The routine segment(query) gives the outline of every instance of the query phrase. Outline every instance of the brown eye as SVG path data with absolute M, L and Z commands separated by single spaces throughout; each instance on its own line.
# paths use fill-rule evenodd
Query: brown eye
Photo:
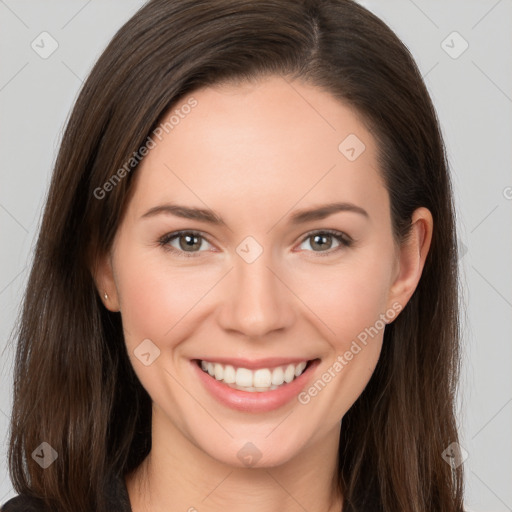
M 198 236 L 189 234 L 179 235 L 178 234 L 177 239 L 179 242 L 180 249 L 187 251 L 193 251 L 200 248 L 202 244 L 202 238 Z
M 159 244 L 165 249 L 186 257 L 201 255 L 197 253 L 205 252 L 200 250 L 203 245 L 203 242 L 208 242 L 200 233 L 192 231 L 182 231 L 180 232 L 171 233 L 166 235 L 159 240 Z M 173 242 L 178 242 L 174 244 Z
M 313 252 L 322 253 L 331 253 L 343 248 L 351 245 L 352 241 L 346 234 L 336 231 L 318 231 L 308 234 L 303 240 L 301 245 L 310 240 L 309 244 Z M 333 244 L 335 244 L 333 249 Z

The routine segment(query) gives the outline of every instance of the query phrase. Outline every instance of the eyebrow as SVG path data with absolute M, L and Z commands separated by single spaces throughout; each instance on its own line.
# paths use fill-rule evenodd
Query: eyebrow
M 183 218 L 200 221 L 214 225 L 223 226 L 227 227 L 226 222 L 212 210 L 173 204 L 163 204 L 152 208 L 142 215 L 141 218 L 147 218 L 162 214 L 172 215 Z M 369 219 L 369 215 L 366 210 L 354 204 L 345 202 L 338 202 L 336 203 L 331 203 L 307 209 L 300 210 L 293 213 L 290 217 L 289 224 L 296 225 L 317 220 L 321 220 L 335 213 L 342 212 L 350 212 L 359 214 Z

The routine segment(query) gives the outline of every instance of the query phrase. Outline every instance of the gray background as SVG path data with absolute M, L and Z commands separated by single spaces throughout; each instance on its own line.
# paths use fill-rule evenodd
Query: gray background
M 512 128 L 512 0 L 430 0 L 360 0 L 363 4 L 388 23 L 410 49 L 424 76 L 438 113 L 447 146 L 455 190 L 461 252 L 464 357 L 459 406 L 462 446 L 469 456 L 464 463 L 466 472 L 466 504 L 468 511 L 497 512 L 512 511 L 512 316 L 511 255 L 512 193 L 511 156 Z M 27 278 L 42 207 L 63 128 L 79 88 L 99 55 L 115 32 L 144 2 L 140 0 L 0 0 L 0 180 L 0 333 L 1 339 L 0 382 L 0 505 L 15 494 L 8 477 L 5 458 L 11 398 L 11 385 L 14 350 L 11 334 Z M 44 60 L 31 46 L 33 41 L 49 50 L 52 40 L 40 35 L 45 30 L 59 44 L 54 53 Z

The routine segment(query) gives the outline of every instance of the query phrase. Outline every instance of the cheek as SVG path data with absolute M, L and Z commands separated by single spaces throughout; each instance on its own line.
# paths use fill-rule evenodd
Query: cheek
M 328 272 L 320 279 L 315 279 L 315 286 L 309 288 L 314 291 L 308 295 L 308 304 L 314 305 L 313 312 L 320 320 L 315 320 L 315 325 L 320 326 L 329 345 L 326 350 L 322 368 L 316 381 L 299 396 L 299 402 L 307 407 L 313 418 L 321 416 L 326 418 L 326 425 L 331 425 L 340 420 L 359 397 L 373 374 L 381 353 L 383 336 L 386 325 L 381 316 L 386 314 L 389 266 L 373 265 L 348 266 L 344 269 L 340 268 L 334 273 Z
M 361 332 L 375 324 L 382 314 L 386 312 L 390 281 L 392 261 L 384 255 L 380 259 L 371 257 L 369 262 L 361 260 L 356 264 L 351 264 L 317 272 L 308 286 L 307 300 L 316 315 L 326 324 L 330 333 L 329 338 L 341 349 Z
M 160 346 L 163 340 L 171 341 L 177 337 L 168 335 L 176 327 L 175 334 L 186 322 L 186 315 L 208 290 L 208 278 L 199 272 L 189 269 L 184 270 L 176 267 L 172 268 L 165 261 L 165 257 L 145 257 L 144 253 L 138 254 L 125 253 L 123 260 L 118 266 L 118 289 L 120 300 L 121 310 L 127 345 L 133 347 L 147 337 Z
M 181 342 L 188 337 L 195 327 L 201 323 L 198 317 L 201 298 L 205 296 L 214 283 L 216 277 L 191 268 L 186 269 L 169 266 L 164 254 L 162 258 L 153 251 L 151 255 L 143 251 L 124 251 L 122 260 L 116 266 L 117 286 L 120 299 L 122 321 L 126 347 L 133 368 L 140 382 L 157 404 L 164 406 L 163 400 L 174 406 L 187 407 L 180 398 L 182 391 L 181 386 L 176 386 L 171 375 L 179 379 L 180 368 L 176 363 L 181 355 Z M 144 362 L 143 355 L 149 352 L 149 359 Z

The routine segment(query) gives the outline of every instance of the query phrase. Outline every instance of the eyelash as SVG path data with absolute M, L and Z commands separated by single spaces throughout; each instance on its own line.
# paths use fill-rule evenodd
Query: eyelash
M 311 238 L 316 235 L 329 235 L 336 239 L 340 244 L 340 246 L 324 251 L 310 251 L 321 257 L 331 255 L 341 249 L 351 247 L 354 240 L 344 233 L 336 230 L 325 229 L 323 230 L 318 230 L 307 233 L 302 239 L 299 245 L 300 245 L 309 238 Z M 191 230 L 183 230 L 175 232 L 169 233 L 165 235 L 158 240 L 159 245 L 165 250 L 186 258 L 194 257 L 198 257 L 202 251 L 194 252 L 188 252 L 179 250 L 169 245 L 171 241 L 183 235 L 192 235 L 207 241 L 209 243 L 208 239 L 199 232 Z

